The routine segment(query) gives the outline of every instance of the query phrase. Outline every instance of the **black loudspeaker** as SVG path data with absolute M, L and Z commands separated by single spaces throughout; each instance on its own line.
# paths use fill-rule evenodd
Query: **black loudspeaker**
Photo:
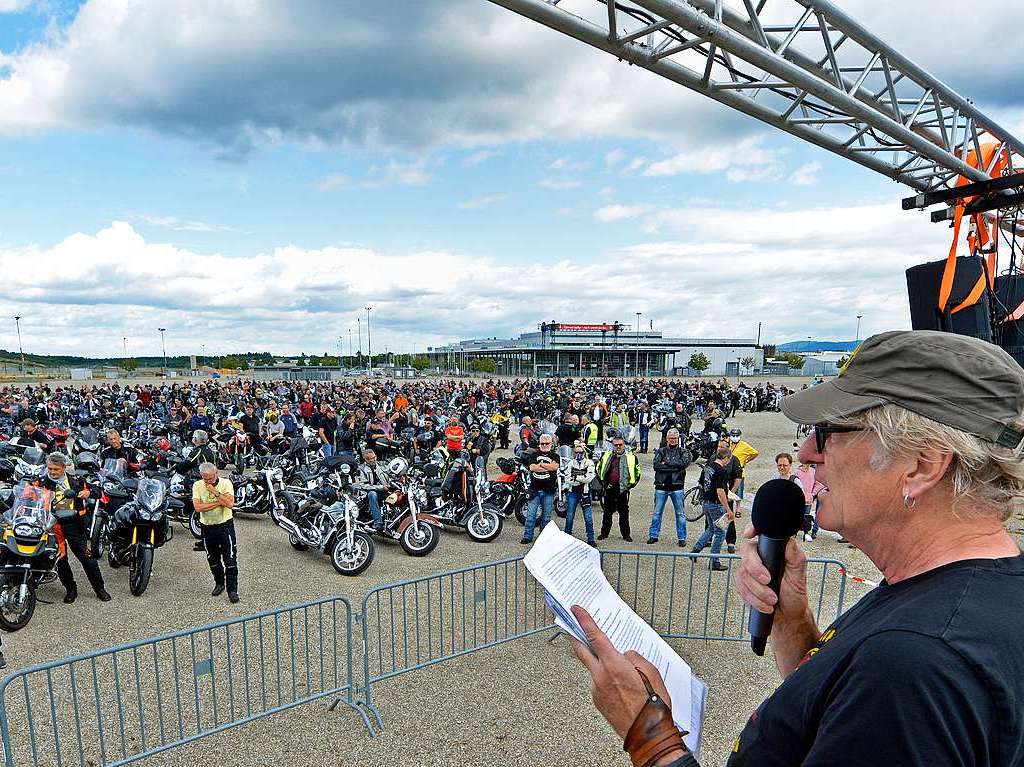
M 992 343 L 992 320 L 990 314 L 990 294 L 987 288 L 977 303 L 954 314 L 948 311 L 940 313 L 937 308 L 942 276 L 946 261 L 942 260 L 912 267 L 906 271 L 912 328 L 917 329 L 946 331 L 978 338 Z M 952 290 L 948 304 L 950 309 L 960 304 L 968 295 L 984 272 L 983 262 L 979 258 L 957 257 L 957 266 Z
M 1024 300 L 1024 275 L 1016 274 L 996 277 L 995 288 L 998 310 L 997 322 L 1008 314 L 1013 312 Z M 1001 324 L 997 329 L 1000 335 L 1000 346 L 1024 367 L 1024 319 Z

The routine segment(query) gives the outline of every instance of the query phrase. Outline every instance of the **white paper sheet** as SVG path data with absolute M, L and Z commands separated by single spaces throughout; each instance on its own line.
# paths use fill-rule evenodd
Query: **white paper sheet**
M 554 522 L 550 521 L 524 559 L 524 565 L 545 590 L 547 603 L 556 616 L 556 624 L 570 635 L 586 643 L 583 632 L 570 609 L 575 604 L 586 609 L 619 652 L 634 650 L 654 665 L 662 675 L 671 700 L 674 721 L 681 730 L 689 733 L 683 740 L 698 759 L 707 692 L 706 685 L 694 675 L 686 662 L 641 618 L 622 600 L 607 581 L 600 566 L 600 552 L 582 541 L 561 531 Z

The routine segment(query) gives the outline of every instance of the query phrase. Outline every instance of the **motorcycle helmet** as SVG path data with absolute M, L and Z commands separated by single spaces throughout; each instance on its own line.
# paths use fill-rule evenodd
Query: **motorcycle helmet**
M 389 461 L 386 467 L 387 471 L 393 476 L 397 477 L 402 476 L 408 471 L 409 465 L 407 460 L 401 457 L 395 457 Z

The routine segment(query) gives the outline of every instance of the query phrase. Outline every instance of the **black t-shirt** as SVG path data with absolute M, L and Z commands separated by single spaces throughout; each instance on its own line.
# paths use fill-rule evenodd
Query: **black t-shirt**
M 721 503 L 717 493 L 719 489 L 724 490 L 727 495 L 730 484 L 728 465 L 722 466 L 712 459 L 703 468 L 700 480 L 700 485 L 702 492 L 702 500 L 707 503 Z
M 728 767 L 851 767 L 893 765 L 911 767 L 1000 765 L 1010 767 L 1024 763 L 1024 555 L 1000 559 L 975 559 L 952 563 L 891 586 L 883 582 L 828 628 L 798 667 L 753 714 L 735 743 Z
M 539 457 L 544 456 L 550 459 L 552 470 L 545 472 L 530 472 L 530 492 L 542 491 L 553 492 L 557 490 L 557 473 L 560 463 L 558 454 L 553 451 L 544 453 L 538 450 L 531 450 L 523 454 L 522 463 L 527 468 L 537 462 Z

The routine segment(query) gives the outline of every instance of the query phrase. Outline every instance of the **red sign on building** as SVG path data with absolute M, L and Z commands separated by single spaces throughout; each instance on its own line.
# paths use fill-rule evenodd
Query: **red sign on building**
M 554 329 L 561 331 L 586 331 L 609 332 L 614 332 L 617 326 L 610 324 L 565 324 L 559 323 L 554 325 Z

